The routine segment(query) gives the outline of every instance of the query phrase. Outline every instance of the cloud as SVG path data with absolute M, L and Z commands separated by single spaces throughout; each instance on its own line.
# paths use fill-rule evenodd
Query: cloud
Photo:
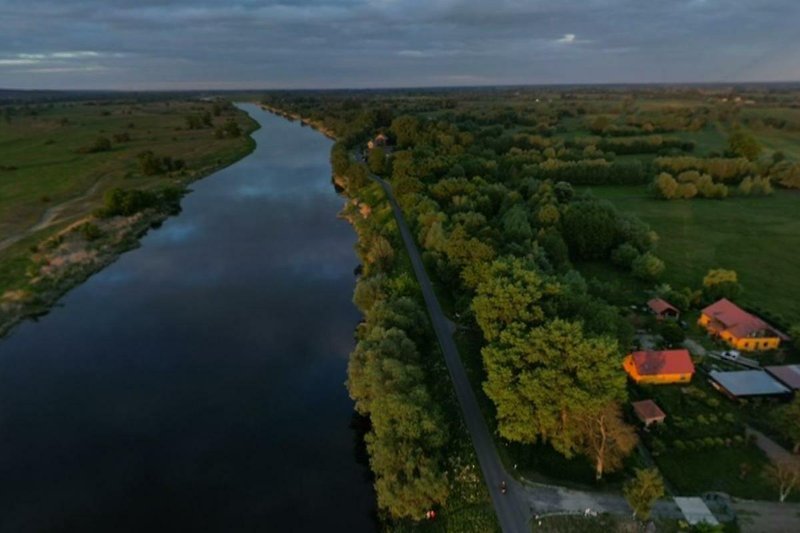
M 735 3 L 718 0 L 665 0 L 658 2 L 627 0 L 402 0 L 189 0 L 0 0 L 0 85 L 20 87 L 127 88 L 182 88 L 363 87 L 414 86 L 472 80 L 478 83 L 532 83 L 730 81 L 738 79 L 797 79 L 800 75 L 800 54 L 796 54 L 796 21 L 800 13 L 800 3 L 795 0 L 739 0 Z M 51 70 L 26 77 L 24 66 Z
M 571 33 L 566 33 L 568 34 L 565 34 L 560 38 L 556 40 L 556 42 L 564 44 L 571 44 L 576 42 L 576 35 Z

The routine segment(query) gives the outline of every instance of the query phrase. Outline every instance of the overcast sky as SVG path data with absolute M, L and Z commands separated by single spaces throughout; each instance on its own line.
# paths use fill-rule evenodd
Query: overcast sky
M 132 89 L 195 88 L 311 88 L 634 82 L 800 81 L 800 0 L 229 0 L 0 0 L 0 88 L 99 88 Z

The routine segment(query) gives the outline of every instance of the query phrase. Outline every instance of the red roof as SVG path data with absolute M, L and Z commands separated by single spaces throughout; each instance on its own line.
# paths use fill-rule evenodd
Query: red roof
M 632 353 L 632 359 L 637 371 L 638 375 L 660 375 L 683 374 L 693 374 L 695 369 L 688 350 L 684 349 L 677 349 L 675 350 L 653 351 L 640 351 Z
M 638 401 L 631 404 L 637 417 L 642 421 L 646 423 L 649 421 L 665 420 L 666 415 L 653 400 L 649 400 Z
M 788 336 L 781 332 L 764 321 L 760 318 L 745 311 L 737 306 L 732 302 L 724 298 L 702 310 L 703 314 L 708 316 L 721 324 L 725 330 L 729 331 L 738 338 L 742 338 L 747 337 L 764 330 L 772 331 L 777 336 L 784 340 L 788 340 Z
M 676 314 L 679 313 L 678 309 L 673 306 L 666 301 L 660 298 L 653 298 L 646 303 L 656 314 L 661 314 L 668 310 L 673 310 Z

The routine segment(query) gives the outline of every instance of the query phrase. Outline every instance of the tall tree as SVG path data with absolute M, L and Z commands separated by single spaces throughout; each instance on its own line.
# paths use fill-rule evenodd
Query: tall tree
M 502 436 L 512 441 L 532 443 L 540 439 L 551 443 L 556 450 L 568 457 L 588 449 L 586 423 L 596 417 L 611 403 L 625 399 L 625 376 L 619 369 L 621 363 L 616 341 L 605 337 L 585 338 L 580 323 L 555 320 L 533 329 L 518 323 L 507 328 L 482 351 L 487 373 L 484 389 L 497 408 L 498 429 Z
M 728 141 L 728 147 L 729 151 L 738 156 L 744 157 L 751 161 L 757 159 L 761 152 L 761 147 L 756 139 L 751 135 L 740 128 L 738 128 L 730 134 Z
M 531 325 L 540 323 L 544 318 L 544 313 L 538 302 L 548 292 L 553 292 L 555 288 L 547 285 L 534 266 L 529 262 L 520 258 L 504 257 L 493 262 L 489 268 L 482 274 L 486 277 L 477 284 L 477 294 L 472 303 L 472 307 L 478 324 L 481 328 L 487 341 L 494 341 L 506 327 L 516 322 Z
M 768 466 L 764 472 L 767 477 L 775 486 L 778 490 L 779 500 L 782 504 L 791 493 L 800 483 L 800 461 L 793 457 L 778 461 Z
M 719 269 L 710 269 L 703 279 L 703 293 L 706 299 L 710 301 L 722 298 L 732 299 L 737 297 L 741 291 L 737 274 L 734 270 Z
M 636 469 L 636 477 L 626 482 L 623 490 L 626 500 L 634 511 L 634 516 L 642 520 L 648 520 L 653 504 L 664 495 L 665 491 L 664 482 L 657 469 L 654 468 L 650 469 Z
M 582 452 L 595 463 L 595 479 L 600 480 L 605 472 L 617 470 L 623 466 L 624 459 L 633 451 L 639 439 L 634 428 L 624 422 L 621 409 L 619 403 L 613 402 L 599 409 L 588 409 L 586 413 L 579 417 L 582 428 Z

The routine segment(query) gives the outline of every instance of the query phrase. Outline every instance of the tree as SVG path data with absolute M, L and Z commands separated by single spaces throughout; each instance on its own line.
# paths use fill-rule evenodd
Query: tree
M 92 144 L 79 150 L 80 152 L 85 153 L 94 153 L 107 151 L 111 150 L 112 145 L 111 140 L 106 137 L 100 136 L 94 140 Z
M 764 473 L 773 484 L 778 488 L 779 500 L 782 503 L 800 483 L 800 461 L 793 457 L 785 459 L 779 460 L 765 468 Z
M 151 176 L 159 174 L 163 172 L 162 161 L 156 157 L 153 151 L 148 150 L 142 152 L 137 155 L 137 159 L 141 173 L 146 176 Z
M 664 482 L 657 469 L 637 469 L 635 471 L 635 477 L 626 482 L 623 490 L 626 500 L 634 512 L 634 516 L 642 520 L 648 520 L 653 505 L 659 498 L 663 497 L 665 490 Z
M 567 203 L 571 201 L 574 196 L 574 189 L 570 183 L 562 181 L 556 183 L 553 187 L 553 191 L 559 203 Z
M 631 268 L 633 263 L 639 256 L 639 252 L 635 247 L 628 243 L 623 243 L 612 251 L 611 258 L 612 262 L 617 265 L 624 268 Z
M 732 270 L 720 269 L 710 269 L 703 279 L 703 292 L 706 300 L 713 301 L 723 298 L 732 299 L 736 298 L 742 290 L 738 282 L 738 277 L 736 272 Z
M 800 453 L 800 396 L 796 396 L 792 402 L 780 408 L 778 414 L 784 433 L 791 439 L 794 453 Z M 798 332 L 793 330 L 795 334 L 795 340 Z
M 624 460 L 636 446 L 638 439 L 635 429 L 624 422 L 621 409 L 619 403 L 613 402 L 598 410 L 591 409 L 579 416 L 583 434 L 581 447 L 585 455 L 595 462 L 595 480 L 600 480 L 605 472 L 617 470 L 622 467 Z
M 503 437 L 516 442 L 533 443 L 540 439 L 549 443 L 558 451 L 567 457 L 590 451 L 596 431 L 586 426 L 596 423 L 609 404 L 625 399 L 625 376 L 619 370 L 620 361 L 617 342 L 607 337 L 585 337 L 579 322 L 569 322 L 558 319 L 531 329 L 518 323 L 506 329 L 481 351 L 488 376 L 483 388 L 496 405 L 498 430 Z
M 368 248 L 364 258 L 368 265 L 376 265 L 383 270 L 387 270 L 393 261 L 395 252 L 389 240 L 385 237 L 381 235 L 374 235 L 368 244 Z
M 484 274 L 485 278 L 477 283 L 476 295 L 471 306 L 485 339 L 489 341 L 497 339 L 502 331 L 513 323 L 518 322 L 529 325 L 539 324 L 544 318 L 544 313 L 539 304 L 539 300 L 543 297 L 545 292 L 544 281 L 533 265 L 519 258 L 504 257 L 493 262 Z
M 223 128 L 226 135 L 234 138 L 242 136 L 242 131 L 238 123 L 232 117 L 226 120 Z
M 659 278 L 665 269 L 664 262 L 650 252 L 647 252 L 639 256 L 631 264 L 633 274 L 638 278 L 647 281 L 653 281 Z
M 369 151 L 368 158 L 368 166 L 371 172 L 378 175 L 384 174 L 386 167 L 386 157 L 384 151 L 378 147 L 374 147 Z
M 398 147 L 403 148 L 412 146 L 416 143 L 419 132 L 419 122 L 417 118 L 409 115 L 404 115 L 393 120 L 390 128 L 397 142 Z
M 792 327 L 790 331 L 790 335 L 793 341 L 794 345 L 797 350 L 800 350 L 800 324 L 799 324 Z
M 562 220 L 563 234 L 572 254 L 579 259 L 604 259 L 617 241 L 618 235 L 618 219 L 616 211 L 610 203 L 594 200 L 571 203 L 565 212 Z
M 670 173 L 662 172 L 656 178 L 653 183 L 653 186 L 657 193 L 661 198 L 668 199 L 676 198 L 679 185 Z
M 740 128 L 738 128 L 732 132 L 728 140 L 728 147 L 729 151 L 738 156 L 744 157 L 751 161 L 757 159 L 761 152 L 761 147 L 754 137 Z
M 660 324 L 659 333 L 669 347 L 674 347 L 679 345 L 685 340 L 685 332 L 674 320 L 665 320 Z
M 522 204 L 517 204 L 506 211 L 502 218 L 503 229 L 506 239 L 514 241 L 524 241 L 530 239 L 533 234 L 528 219 L 527 211 Z

